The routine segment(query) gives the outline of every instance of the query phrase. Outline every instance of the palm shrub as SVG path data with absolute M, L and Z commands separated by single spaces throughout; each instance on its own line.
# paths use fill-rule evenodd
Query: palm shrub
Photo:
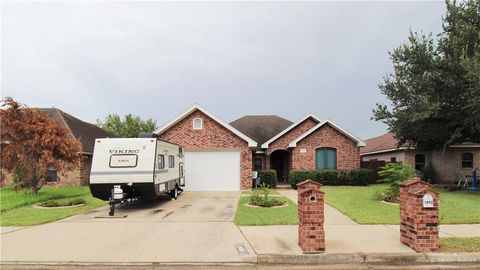
M 381 179 L 379 182 L 385 182 L 390 184 L 383 192 L 379 194 L 375 194 L 376 199 L 381 199 L 388 202 L 399 202 L 399 183 L 409 179 L 415 177 L 415 169 L 409 165 L 405 165 L 397 163 L 389 163 L 379 169 L 378 173 Z

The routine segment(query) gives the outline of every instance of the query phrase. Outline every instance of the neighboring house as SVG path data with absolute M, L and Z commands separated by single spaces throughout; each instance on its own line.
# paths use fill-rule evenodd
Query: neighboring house
M 427 166 L 432 166 L 436 172 L 438 182 L 451 184 L 458 180 L 457 174 L 462 174 L 469 176 L 474 168 L 480 168 L 480 144 L 467 143 L 449 146 L 445 151 L 438 150 L 430 151 L 420 151 L 411 147 L 403 146 L 397 147 L 398 141 L 392 133 L 389 132 L 383 135 L 366 140 L 366 146 L 361 151 L 362 161 L 372 161 L 399 162 L 414 166 L 416 170 L 421 171 Z
M 196 104 L 167 124 L 155 131 L 160 138 L 181 145 L 185 147 L 186 178 L 186 185 L 188 190 L 237 190 L 252 187 L 252 171 L 271 168 L 276 170 L 280 181 L 287 181 L 289 171 L 293 169 L 354 169 L 360 167 L 360 147 L 366 145 L 360 139 L 328 120 L 321 120 L 311 114 L 295 124 L 278 116 L 269 115 L 253 116 L 245 116 L 228 124 Z
M 58 123 L 67 130 L 71 138 L 79 140 L 81 144 L 82 156 L 81 160 L 75 170 L 64 172 L 58 172 L 55 170 L 51 170 L 47 178 L 47 182 L 51 184 L 71 185 L 87 185 L 89 182 L 89 178 L 95 139 L 98 138 L 114 137 L 112 134 L 95 125 L 83 121 L 75 117 L 56 108 L 35 108 Z M 6 182 L 8 182 L 10 177 L 7 176 Z

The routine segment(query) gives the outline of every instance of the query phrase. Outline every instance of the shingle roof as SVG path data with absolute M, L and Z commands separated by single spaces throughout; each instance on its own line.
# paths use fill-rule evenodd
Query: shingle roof
M 381 151 L 397 149 L 398 140 L 395 137 L 393 133 L 389 132 L 385 133 L 385 134 L 365 140 L 366 146 L 360 149 L 360 154 L 367 153 Z
M 82 147 L 82 152 L 93 153 L 95 138 L 115 137 L 114 135 L 93 124 L 85 122 L 75 117 L 56 108 L 36 108 L 41 112 L 45 114 L 57 122 L 69 131 L 70 131 L 71 136 L 81 141 Z
M 259 146 L 285 129 L 290 126 L 292 122 L 279 116 L 275 115 L 246 115 L 230 123 L 230 125 L 257 142 Z

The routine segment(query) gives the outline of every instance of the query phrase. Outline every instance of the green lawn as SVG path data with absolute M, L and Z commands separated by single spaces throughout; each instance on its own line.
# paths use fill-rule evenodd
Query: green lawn
M 365 186 L 322 186 L 321 190 L 326 193 L 325 197 L 326 203 L 334 207 L 360 224 L 399 224 L 399 205 L 387 205 L 379 201 L 374 200 L 373 196 L 377 190 L 382 190 L 386 187 L 385 183 L 375 185 Z M 467 223 L 478 223 L 480 219 L 480 210 L 479 206 L 480 200 L 480 193 L 474 193 L 466 191 L 460 191 L 450 192 L 444 189 L 436 189 L 440 194 L 440 223 L 444 224 Z
M 449 237 L 445 238 L 440 238 L 440 252 L 446 252 L 444 253 L 455 252 L 480 252 L 480 237 Z
M 0 226 L 24 226 L 40 224 L 60 219 L 84 212 L 84 211 L 106 205 L 106 202 L 93 198 L 90 193 L 88 187 L 70 186 L 64 187 L 44 187 L 35 195 L 22 191 L 16 192 L 8 188 L 0 189 L 0 204 L 1 213 Z M 55 209 L 39 209 L 33 208 L 34 204 L 54 199 L 59 199 L 62 198 L 83 198 L 86 202 L 85 206 L 71 208 Z
M 297 209 L 297 205 L 290 200 L 286 197 L 283 196 L 274 198 L 288 203 L 288 207 L 276 208 L 254 208 L 244 205 L 249 203 L 250 197 L 241 197 L 238 204 L 238 207 L 235 218 L 235 223 L 238 225 L 285 225 L 298 224 Z

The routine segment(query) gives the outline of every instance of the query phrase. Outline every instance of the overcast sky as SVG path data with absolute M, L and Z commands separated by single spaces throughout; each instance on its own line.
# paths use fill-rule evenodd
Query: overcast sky
M 32 107 L 57 107 L 85 121 L 92 122 L 111 113 L 123 115 L 129 113 L 155 119 L 160 126 L 197 102 L 227 123 L 247 114 L 276 114 L 295 122 L 310 113 L 330 119 L 364 139 L 384 133 L 387 126 L 369 119 L 376 102 L 387 102 L 377 88 L 383 76 L 393 69 L 387 53 L 406 40 L 410 29 L 438 34 L 441 30 L 441 18 L 445 12 L 444 1 L 432 2 L 232 2 L 189 3 L 167 2 L 1 2 L 1 83 L 2 97 L 10 96 Z

